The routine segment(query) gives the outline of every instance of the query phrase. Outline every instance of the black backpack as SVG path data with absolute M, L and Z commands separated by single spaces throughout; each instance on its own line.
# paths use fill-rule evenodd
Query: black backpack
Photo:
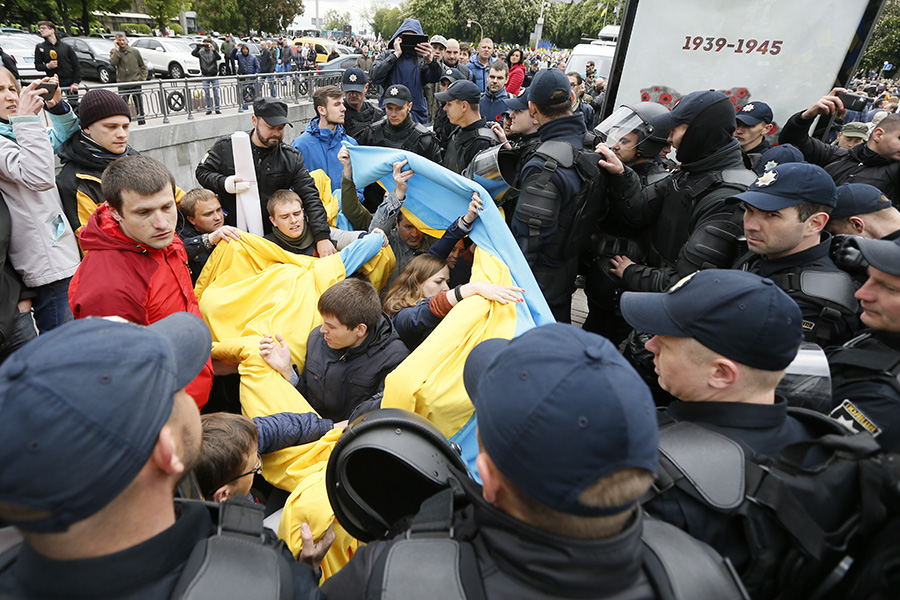
M 757 455 L 747 445 L 715 427 L 688 422 L 676 422 L 660 412 L 660 474 L 646 501 L 675 486 L 712 510 L 741 519 L 751 561 L 740 577 L 754 598 L 818 598 L 837 583 L 843 573 L 842 561 L 861 551 L 886 520 L 887 514 L 883 493 L 897 494 L 886 485 L 895 469 L 881 451 L 879 444 L 867 433 L 853 434 L 835 421 L 806 409 L 789 408 L 789 414 L 801 421 L 819 437 L 790 445 L 775 459 Z

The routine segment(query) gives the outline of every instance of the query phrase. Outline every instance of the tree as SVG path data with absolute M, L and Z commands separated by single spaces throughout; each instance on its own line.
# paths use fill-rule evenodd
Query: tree
M 403 18 L 400 8 L 396 7 L 389 7 L 385 6 L 377 10 L 374 15 L 372 24 L 373 32 L 376 36 L 380 36 L 386 40 L 390 38 L 397 29 L 402 24 Z
M 218 31 L 223 33 L 240 31 L 245 26 L 244 17 L 242 9 L 246 9 L 246 4 L 238 4 L 238 0 L 194 0 L 194 8 L 204 29 Z
M 180 12 L 185 8 L 186 0 L 145 0 L 145 9 L 146 13 L 155 23 L 160 30 L 166 29 L 168 24 L 172 18 L 177 17 Z
M 222 32 L 234 32 L 243 31 L 248 33 L 252 30 L 272 32 L 284 30 L 297 15 L 302 15 L 304 11 L 303 0 L 257 0 L 251 3 L 238 0 L 194 0 L 194 8 L 205 28 Z
M 892 72 L 896 74 L 900 61 L 900 0 L 887 0 L 878 23 L 875 27 L 867 47 L 860 62 L 860 68 L 880 71 L 886 61 L 896 66 Z
M 326 11 L 324 17 L 324 29 L 329 30 L 339 30 L 343 29 L 344 24 L 350 23 L 351 16 L 349 12 L 340 13 L 338 10 L 332 9 Z

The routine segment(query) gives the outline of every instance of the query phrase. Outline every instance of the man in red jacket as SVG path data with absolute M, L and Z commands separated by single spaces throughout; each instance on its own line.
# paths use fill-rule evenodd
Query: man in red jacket
M 164 165 L 153 159 L 141 156 L 126 156 L 111 163 L 102 174 L 102 193 L 106 201 L 94 212 L 79 235 L 82 248 L 87 254 L 73 277 L 69 290 L 70 305 L 76 319 L 91 316 L 117 316 L 141 325 L 148 325 L 176 312 L 185 311 L 200 316 L 198 302 L 193 289 L 183 243 L 175 233 L 177 218 L 174 178 Z M 207 402 L 212 383 L 212 364 L 208 359 L 205 369 L 185 388 L 200 408 Z

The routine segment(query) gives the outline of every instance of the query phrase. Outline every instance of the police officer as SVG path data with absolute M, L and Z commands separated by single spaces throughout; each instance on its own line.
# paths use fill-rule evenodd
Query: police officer
M 900 212 L 880 190 L 872 185 L 857 183 L 849 183 L 837 187 L 837 202 L 825 229 L 836 236 L 843 235 L 855 235 L 871 239 L 900 240 Z
M 443 109 L 444 103 L 436 100 L 439 106 L 434 115 L 433 130 L 438 139 L 442 150 L 446 151 L 451 135 L 459 127 L 451 123 L 447 114 Z M 454 82 L 465 78 L 457 68 L 445 67 L 438 83 L 438 92 L 444 92 Z
M 662 291 L 686 275 L 702 268 L 729 267 L 737 257 L 737 240 L 742 234 L 735 206 L 724 204 L 723 199 L 745 190 L 756 179 L 755 174 L 744 167 L 739 144 L 733 137 L 735 126 L 734 105 L 725 94 L 713 91 L 698 91 L 685 96 L 672 112 L 655 116 L 649 122 L 655 127 L 671 129 L 667 140 L 676 150 L 681 167 L 663 180 L 643 188 L 635 171 L 625 166 L 612 150 L 601 145 L 597 149 L 605 157 L 599 164 L 613 175 L 608 183 L 617 217 L 630 227 L 643 228 L 654 226 L 647 264 L 638 264 L 630 257 L 622 255 L 613 258 L 611 272 L 622 279 L 626 289 L 636 291 Z
M 630 228 L 613 214 L 608 215 L 601 224 L 600 229 L 592 238 L 590 249 L 583 258 L 582 272 L 585 276 L 585 293 L 587 297 L 588 314 L 583 325 L 585 329 L 602 335 L 615 342 L 621 341 L 631 330 L 618 314 L 617 295 L 622 286 L 621 279 L 610 274 L 610 260 L 616 256 L 625 255 L 639 261 L 645 259 L 649 240 L 640 230 Z M 656 128 L 650 124 L 651 117 L 669 112 L 663 105 L 651 102 L 642 102 L 631 106 L 624 105 L 597 126 L 586 138 L 586 143 L 604 142 L 624 165 L 632 169 L 638 175 L 642 188 L 665 179 L 669 173 L 658 159 L 659 154 L 668 144 L 669 130 Z
M 484 150 L 500 143 L 500 140 L 481 115 L 479 105 L 481 93 L 477 85 L 472 82 L 459 80 L 452 83 L 446 91 L 435 94 L 437 100 L 445 103 L 443 109 L 451 123 L 459 127 L 451 135 L 444 157 L 443 165 L 458 173 L 462 173 L 475 155 Z
M 771 133 L 774 129 L 774 115 L 768 104 L 760 101 L 752 101 L 743 106 L 736 114 L 736 128 L 733 135 L 739 141 L 745 166 L 749 169 L 755 170 L 761 159 L 762 154 L 772 146 L 765 136 Z
M 836 201 L 836 191 L 832 178 L 820 167 L 804 163 L 786 163 L 768 170 L 745 192 L 730 198 L 726 202 L 740 202 L 744 210 L 743 221 L 744 232 L 749 250 L 733 267 L 771 279 L 794 299 L 802 310 L 805 339 L 824 347 L 844 342 L 858 330 L 858 305 L 853 296 L 857 288 L 851 277 L 836 266 L 830 257 L 832 238 L 824 229 Z
M 439 494 L 427 500 L 411 528 L 393 540 L 372 542 L 360 548 L 347 565 L 323 584 L 323 592 L 333 600 L 367 597 L 375 589 L 385 597 L 529 598 L 625 598 L 649 600 L 665 596 L 659 589 L 684 589 L 647 568 L 656 532 L 668 537 L 685 564 L 675 566 L 674 576 L 690 573 L 695 598 L 740 598 L 736 585 L 719 576 L 719 567 L 693 539 L 664 524 L 645 521 L 636 501 L 652 482 L 657 465 L 657 427 L 649 390 L 609 341 L 569 325 L 553 324 L 535 328 L 512 340 L 492 339 L 477 345 L 466 360 L 464 385 L 476 408 L 481 449 L 476 464 L 484 486 L 476 486 L 464 473 L 457 476 L 462 494 Z M 381 446 L 392 450 L 394 466 L 416 436 L 398 423 Z M 437 450 L 424 452 L 433 466 L 442 453 Z M 366 426 L 358 420 L 344 436 L 352 442 L 356 427 Z
M 511 224 L 511 228 L 557 321 L 570 322 L 571 296 L 574 291 L 580 253 L 588 244 L 594 227 L 603 212 L 602 189 L 606 185 L 600 178 L 599 170 L 588 170 L 597 163 L 580 152 L 586 132 L 582 115 L 572 115 L 573 91 L 565 74 L 557 69 L 541 69 L 535 76 L 529 90 L 528 105 L 531 113 L 541 124 L 537 132 L 541 141 L 530 157 L 523 157 L 524 165 L 518 179 L 521 189 Z
M 771 281 L 742 271 L 709 269 L 694 273 L 665 293 L 624 293 L 621 299 L 621 312 L 631 326 L 655 335 L 647 343 L 647 349 L 653 352 L 660 386 L 676 398 L 667 408 L 663 421 L 688 422 L 720 432 L 749 446 L 758 456 L 777 457 L 786 445 L 814 438 L 807 423 L 788 413 L 788 400 L 776 393 L 776 386 L 795 357 L 802 339 L 801 314 L 797 304 Z M 687 531 L 729 558 L 746 583 L 752 557 L 743 515 L 715 509 L 699 501 L 678 485 L 658 490 L 644 506 L 648 513 Z M 683 456 L 703 455 L 707 460 L 702 469 L 707 480 L 724 481 L 724 475 L 715 469 L 731 470 L 722 453 L 710 452 L 703 444 L 705 438 L 695 433 L 682 440 Z M 670 451 L 665 434 L 660 442 L 664 454 Z M 812 414 L 813 423 L 828 422 L 827 417 Z M 747 584 L 752 597 L 773 597 L 759 594 Z
M 355 66 L 345 70 L 342 75 L 342 83 L 341 87 L 345 95 L 344 99 L 345 113 L 344 127 L 347 134 L 355 139 L 365 129 L 384 116 L 384 112 L 365 101 L 365 96 L 369 87 L 365 71 Z
M 855 294 L 862 308 L 861 322 L 869 329 L 840 348 L 829 349 L 828 358 L 832 376 L 832 396 L 835 407 L 830 415 L 855 431 L 869 431 L 886 451 L 896 451 L 900 440 L 900 335 L 900 240 L 875 240 L 855 236 L 851 241 L 868 263 L 868 280 Z
M 435 162 L 440 162 L 440 148 L 434 135 L 425 126 L 414 121 L 410 115 L 413 103 L 410 91 L 405 85 L 393 84 L 386 89 L 384 95 L 384 107 L 386 116 L 362 131 L 356 139 L 362 145 L 378 146 L 408 150 Z

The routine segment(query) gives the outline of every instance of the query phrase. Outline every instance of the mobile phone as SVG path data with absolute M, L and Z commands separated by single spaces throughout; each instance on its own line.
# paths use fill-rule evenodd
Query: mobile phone
M 401 48 L 404 50 L 414 51 L 415 47 L 420 43 L 427 43 L 429 39 L 427 36 L 415 34 L 401 34 Z
M 44 101 L 50 100 L 55 94 L 59 85 L 49 82 L 44 82 L 39 85 L 34 89 L 39 90 L 47 90 L 47 93 L 42 95 L 41 96 Z
M 837 96 L 841 101 L 846 110 L 857 111 L 857 112 L 863 110 L 868 102 L 868 98 L 860 95 L 843 92 L 837 92 Z

